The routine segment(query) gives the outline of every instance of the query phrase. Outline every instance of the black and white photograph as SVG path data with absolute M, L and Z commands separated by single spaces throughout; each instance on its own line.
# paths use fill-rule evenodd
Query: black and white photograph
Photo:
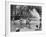
M 42 31 L 42 26 L 41 21 L 42 23 L 42 6 L 38 6 L 26 5 L 15 5 L 11 4 L 10 7 L 10 31 L 13 32 L 26 32 L 31 31 L 29 32 L 34 31 Z
M 44 0 L 0 0 L 0 37 L 46 37 L 46 1 Z

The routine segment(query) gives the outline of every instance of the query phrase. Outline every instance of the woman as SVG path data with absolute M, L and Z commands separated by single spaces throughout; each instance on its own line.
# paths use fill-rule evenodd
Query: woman
M 40 16 L 38 12 L 37 12 L 35 8 L 31 11 L 32 10 L 29 10 L 31 15 L 32 15 L 32 18 L 28 18 L 32 21 L 30 21 L 30 26 L 33 30 L 38 29 L 39 29 L 40 23 Z

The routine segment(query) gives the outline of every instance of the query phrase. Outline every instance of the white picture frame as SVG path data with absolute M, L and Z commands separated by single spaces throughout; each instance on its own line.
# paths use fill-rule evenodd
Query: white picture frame
M 6 13 L 5 11 L 6 15 L 6 36 L 9 37 L 26 37 L 24 36 L 29 37 L 27 36 L 31 37 L 29 36 L 33 35 L 31 36 L 36 35 L 46 34 L 46 27 L 44 26 L 46 26 L 43 22 L 44 20 L 43 19 L 45 18 L 43 18 L 45 10 L 45 5 L 42 3 L 35 3 L 23 2 L 16 2 L 6 1 Z M 10 32 L 10 6 L 11 4 L 16 5 L 16 4 L 19 5 L 27 5 L 38 6 L 42 6 L 42 30 L 40 31 L 35 31 L 23 32 Z

